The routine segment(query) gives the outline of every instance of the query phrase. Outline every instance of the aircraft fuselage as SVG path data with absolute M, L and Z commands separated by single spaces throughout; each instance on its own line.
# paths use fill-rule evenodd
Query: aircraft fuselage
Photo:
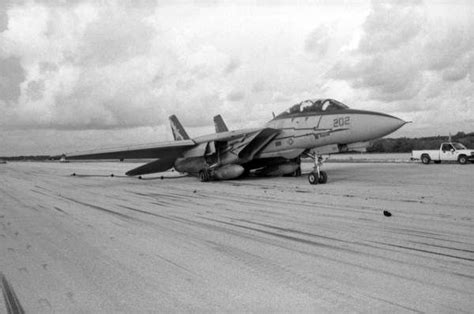
M 280 129 L 281 133 L 272 140 L 270 144 L 257 156 L 260 158 L 278 157 L 282 152 L 288 151 L 287 155 L 291 157 L 291 150 L 297 150 L 293 153 L 297 155 L 297 151 L 335 144 L 339 145 L 370 141 L 384 136 L 393 132 L 405 124 L 405 122 L 395 117 L 381 113 L 369 111 L 347 109 L 331 113 L 298 115 L 291 117 L 275 118 L 267 123 L 267 127 Z
M 369 141 L 386 135 L 401 127 L 405 122 L 395 117 L 382 113 L 367 111 L 347 109 L 338 111 L 317 114 L 307 113 L 300 113 L 291 115 L 287 117 L 277 117 L 267 123 L 264 127 L 279 130 L 276 135 L 268 139 L 255 155 L 247 155 L 234 152 L 239 144 L 246 145 L 244 139 L 252 135 L 242 135 L 242 129 L 238 132 L 232 131 L 200 137 L 193 139 L 198 145 L 195 151 L 188 152 L 181 158 L 177 159 L 174 166 L 180 172 L 197 173 L 206 166 L 231 164 L 244 166 L 247 170 L 261 167 L 262 164 L 268 164 L 270 173 L 278 173 L 281 169 L 281 174 L 290 171 L 294 171 L 293 163 L 302 153 L 318 147 L 334 144 L 341 145 Z M 249 129 L 244 131 L 248 134 L 261 129 Z M 219 142 L 219 138 L 227 139 L 225 144 Z M 274 170 L 278 165 L 282 165 L 280 169 Z M 236 168 L 235 173 L 242 174 Z

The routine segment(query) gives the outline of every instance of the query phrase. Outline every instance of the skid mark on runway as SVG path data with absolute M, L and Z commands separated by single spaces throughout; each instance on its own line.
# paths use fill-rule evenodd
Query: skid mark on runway
M 471 258 L 465 257 L 449 254 L 437 252 L 432 251 L 424 249 L 420 249 L 411 247 L 394 244 L 387 243 L 375 241 L 371 242 L 376 243 L 383 245 L 400 248 L 402 249 L 415 251 L 425 253 L 441 256 L 443 256 L 457 259 L 469 261 L 474 262 L 474 258 Z
M 5 231 L 0 224 L 0 241 L 6 242 L 1 251 L 7 261 L 8 272 L 20 276 L 26 299 L 37 312 L 53 312 L 38 305 L 38 299 L 49 295 L 40 295 L 27 288 L 29 278 L 50 287 L 56 283 L 55 297 L 50 300 L 55 309 L 82 310 L 85 290 L 100 296 L 90 300 L 92 307 L 101 303 L 103 311 L 113 311 L 118 293 L 131 304 L 156 304 L 155 295 L 144 290 L 152 286 L 137 283 L 144 277 L 155 282 L 164 279 L 160 286 L 170 284 L 169 289 L 184 298 L 172 302 L 183 308 L 183 303 L 188 302 L 195 289 L 211 286 L 217 291 L 224 281 L 231 286 L 248 288 L 253 297 L 261 296 L 255 288 L 272 289 L 287 292 L 289 297 L 310 292 L 329 299 L 321 299 L 322 308 L 327 306 L 327 312 L 358 311 L 389 312 L 436 309 L 452 311 L 472 308 L 472 292 L 468 291 L 472 281 L 473 262 L 368 242 L 372 240 L 466 257 L 473 255 L 471 212 L 466 204 L 462 209 L 429 205 L 409 200 L 419 200 L 427 203 L 448 202 L 436 194 L 442 189 L 429 190 L 434 196 L 417 197 L 412 182 L 401 188 L 384 185 L 384 178 L 378 176 L 385 168 L 365 176 L 377 178 L 360 185 L 352 185 L 355 180 L 315 187 L 306 185 L 306 180 L 272 178 L 263 180 L 228 181 L 199 184 L 193 179 L 147 182 L 93 178 L 73 180 L 60 175 L 66 165 L 32 164 L 43 173 L 33 178 L 22 164 L 12 175 L 20 179 L 12 179 L 0 188 L 0 213 L 5 215 Z M 302 243 L 295 240 L 208 220 L 206 217 L 268 232 L 357 251 L 353 253 Z M 78 267 L 89 269 L 91 279 L 72 286 L 63 279 L 54 279 L 56 271 L 72 270 L 72 279 L 81 277 Z M 120 217 L 58 197 L 60 193 L 71 198 L 139 219 L 138 223 L 122 221 Z M 230 287 L 229 294 L 217 301 L 204 293 L 198 303 L 221 309 L 238 291 Z M 106 258 L 98 259 L 86 253 L 91 245 L 106 249 L 108 256 L 121 263 L 120 267 L 105 267 L 113 262 Z M 136 298 L 130 299 L 127 283 L 136 284 Z M 195 279 L 179 266 L 203 275 L 203 280 Z M 126 269 L 131 275 L 120 284 L 120 271 Z M 75 234 L 75 239 L 61 238 L 66 229 Z M 467 203 L 469 196 L 465 190 L 457 203 Z M 224 246 L 224 251 L 214 250 L 209 240 Z M 176 284 L 175 278 L 184 282 L 184 278 L 193 278 L 190 284 Z M 2 189 L 21 200 L 17 203 L 3 193 Z M 17 267 L 28 266 L 29 274 L 19 273 Z M 382 216 L 383 209 L 392 211 L 392 219 Z M 76 305 L 67 296 L 68 291 L 75 293 Z M 48 259 L 45 255 L 56 252 L 57 260 Z M 176 296 L 159 294 L 159 298 L 170 300 Z M 27 264 L 20 259 L 40 256 Z M 110 167 L 105 164 L 90 164 L 100 169 Z M 28 209 L 28 204 L 40 209 L 38 213 Z M 50 241 L 57 246 L 50 249 L 44 242 Z M 164 269 L 156 269 L 150 262 L 161 265 Z M 106 275 L 94 271 L 101 266 Z M 24 250 L 27 243 L 34 245 L 30 250 Z M 446 191 L 453 191 L 452 180 Z M 114 285 L 114 292 L 103 292 Z M 372 196 L 387 200 L 368 200 Z M 29 191 L 33 187 L 44 194 Z M 449 197 L 454 200 L 458 194 L 454 192 Z M 16 248 L 16 252 L 7 251 L 7 247 Z M 452 308 L 442 308 L 441 301 Z M 335 295 L 332 290 L 348 294 Z M 66 254 L 70 260 L 58 258 Z M 41 263 L 50 263 L 46 270 Z M 95 229 L 88 229 L 87 224 L 94 225 Z M 6 219 L 13 224 L 7 228 Z M 353 290 L 360 294 L 350 296 Z M 15 230 L 21 233 L 14 238 Z M 63 215 L 62 210 L 71 216 Z
M 89 204 L 85 202 L 79 201 L 68 197 L 62 196 L 62 198 L 66 199 L 73 202 L 77 203 L 90 208 L 105 212 L 122 218 L 130 220 L 137 220 L 137 219 L 131 216 L 114 211 L 106 208 L 95 205 Z
M 200 228 L 217 232 L 226 233 L 230 235 L 236 236 L 257 241 L 260 239 L 253 235 L 251 235 L 245 232 L 241 232 L 213 224 L 203 222 L 182 217 L 174 216 L 167 216 L 135 208 L 124 205 L 117 205 L 123 208 L 136 212 L 142 213 L 143 214 L 153 216 L 162 219 L 164 219 L 187 226 L 192 226 Z M 147 222 L 153 222 L 148 220 L 147 220 Z
M 364 264 L 360 264 L 343 260 L 343 259 L 331 257 L 324 255 L 313 253 L 307 250 L 300 250 L 290 244 L 290 246 L 272 242 L 268 244 L 297 252 L 303 254 L 313 256 L 319 259 L 322 259 L 343 264 L 343 265 L 350 266 L 377 273 L 391 276 L 410 281 L 416 282 L 424 285 L 428 284 L 443 289 L 447 289 L 455 291 L 459 293 L 465 293 L 465 291 L 433 282 L 428 282 L 413 277 L 402 275 L 404 274 L 388 271 L 380 268 L 368 266 Z M 355 254 L 369 258 L 375 258 L 393 262 L 402 265 L 409 265 L 406 261 L 397 260 L 390 257 L 385 253 L 379 255 L 354 249 L 343 248 L 335 246 L 308 240 L 290 236 L 283 235 L 276 233 L 258 229 L 220 221 L 208 218 L 203 218 L 213 221 L 244 229 L 250 230 L 288 240 L 308 244 L 315 247 L 322 247 L 330 249 L 334 249 L 344 251 L 348 253 Z M 413 266 L 422 269 L 428 269 L 431 271 L 438 273 L 450 273 L 443 270 L 438 269 L 425 264 L 417 264 L 409 263 Z M 264 239 L 259 239 L 255 237 L 253 240 L 259 242 L 266 243 Z M 361 243 L 357 243 L 363 246 L 371 247 L 369 244 Z M 379 250 L 385 248 L 376 247 L 372 247 Z M 395 251 L 393 252 L 400 253 L 400 251 Z
M 263 257 L 243 250 L 236 247 L 225 245 L 212 241 L 208 241 L 213 247 L 213 249 L 230 258 L 236 261 L 241 265 L 247 268 L 255 275 L 259 277 L 264 277 L 273 282 L 286 286 L 304 293 L 312 297 L 320 297 L 313 291 L 309 291 L 305 288 L 310 284 L 324 290 L 332 290 L 321 284 L 321 280 L 315 280 L 296 271 L 289 267 L 281 265 L 275 261 Z M 338 295 L 352 298 L 353 297 L 340 291 L 331 291 Z
M 335 306 L 340 306 L 342 300 L 347 300 L 342 305 L 346 306 L 355 301 L 366 303 L 365 300 L 372 299 L 377 300 L 395 307 L 416 312 L 420 311 L 402 304 L 385 300 L 366 293 L 354 291 L 351 287 L 352 286 L 342 282 L 337 283 L 331 276 L 326 276 L 320 272 L 316 277 L 313 273 L 306 273 L 298 270 L 289 265 L 283 265 L 277 261 L 270 259 L 242 250 L 238 248 L 220 244 L 220 243 L 209 241 L 213 245 L 215 250 L 235 260 L 248 269 L 254 274 L 259 277 L 263 277 L 269 280 L 306 294 L 310 297 L 319 300 L 323 299 L 326 302 Z M 308 291 L 308 286 L 314 287 Z M 340 284 L 343 284 L 342 288 Z
M 185 272 L 190 274 L 194 276 L 198 275 L 197 274 L 191 270 L 174 262 L 171 260 L 160 255 L 155 255 L 155 256 L 164 261 L 168 264 L 169 264 L 175 267 L 185 271 Z
M 262 223 L 258 223 L 246 220 L 238 219 L 238 221 L 242 221 L 247 223 L 272 229 L 283 232 L 306 236 L 313 238 L 317 238 L 337 242 L 337 243 L 355 245 L 364 247 L 375 248 L 378 250 L 387 250 L 387 248 L 375 246 L 357 241 L 340 239 L 297 230 L 287 228 L 283 228 Z M 319 242 L 303 239 L 279 233 L 275 233 L 259 229 L 236 224 L 234 223 L 230 223 L 208 218 L 203 218 L 214 221 L 228 224 L 242 228 L 284 238 L 290 240 L 313 245 L 318 245 Z M 386 254 L 376 254 L 362 251 L 359 249 L 350 249 L 334 245 L 322 244 L 327 248 L 345 251 L 353 254 L 362 255 L 373 258 L 383 258 L 392 262 L 401 263 L 400 261 L 386 256 Z M 382 242 L 369 241 L 369 242 L 382 244 Z M 414 266 L 420 266 L 422 265 L 412 264 Z
M 412 312 L 419 313 L 426 313 L 423 311 L 421 311 L 414 308 L 402 305 L 403 304 L 393 302 L 388 300 L 384 298 L 377 297 L 373 295 L 366 295 L 370 298 L 376 300 L 381 301 L 385 303 L 390 304 L 395 306 Z
M 464 242 L 452 239 L 455 238 L 459 238 L 463 236 L 459 234 L 443 234 L 426 231 L 403 228 L 396 228 L 386 227 L 383 229 L 392 231 L 397 234 L 402 235 L 406 235 L 435 240 L 451 243 L 456 243 L 465 245 L 469 245 L 469 243 Z
M 32 192 L 45 196 L 50 197 L 54 197 L 54 196 L 48 193 L 47 193 L 33 189 L 31 189 Z
M 0 274 L 0 278 L 5 304 L 7 308 L 7 312 L 10 314 L 22 314 L 25 312 L 24 311 L 18 298 L 13 288 L 8 281 L 5 276 L 1 273 Z
M 177 222 L 181 222 L 181 221 L 172 217 L 159 214 L 143 210 L 139 209 L 124 205 L 118 205 L 119 207 L 140 213 L 157 217 L 165 219 L 170 220 Z
M 351 241 L 342 240 L 337 238 L 320 235 L 315 234 L 289 228 L 284 228 L 276 226 L 263 223 L 259 223 L 252 221 L 251 221 L 244 219 L 234 219 L 237 221 L 247 222 L 246 223 L 260 226 L 265 227 L 276 230 L 286 232 L 298 234 L 312 237 L 325 239 L 339 242 L 348 243 L 355 243 Z
M 64 210 L 56 206 L 52 207 L 57 211 L 61 212 L 62 213 L 67 214 Z
M 299 243 L 306 244 L 318 247 L 344 251 L 352 253 L 358 253 L 357 251 L 348 248 L 344 248 L 319 242 L 314 241 L 293 236 L 264 230 L 247 226 L 241 225 L 234 223 L 208 218 L 202 218 L 207 220 L 229 225 L 235 227 L 244 229 L 261 233 L 288 240 L 294 241 Z
M 473 280 L 474 280 L 474 275 L 464 274 L 463 274 L 456 272 L 451 272 L 452 275 L 453 273 L 453 275 L 462 277 L 467 278 Z
M 472 250 L 465 249 L 453 247 L 451 246 L 446 246 L 434 244 L 424 242 L 414 241 L 407 241 L 411 243 L 424 245 L 434 247 L 440 248 L 457 251 L 463 252 L 470 253 L 474 254 L 474 251 Z
M 176 202 L 181 202 L 185 196 L 178 194 L 168 193 L 164 194 L 156 193 L 144 193 L 133 191 L 129 191 L 132 193 L 136 195 L 143 196 L 155 199 L 156 200 L 160 200 L 165 199 L 169 201 Z

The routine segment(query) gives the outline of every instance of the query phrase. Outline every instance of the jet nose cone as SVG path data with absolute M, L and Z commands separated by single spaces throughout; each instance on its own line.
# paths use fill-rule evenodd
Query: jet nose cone
M 383 137 L 395 131 L 407 123 L 399 118 L 383 113 L 364 111 L 362 115 L 360 115 L 356 123 L 353 124 L 352 132 L 359 135 L 359 137 L 366 141 L 378 138 Z
M 397 130 L 407 123 L 409 123 L 391 115 L 386 115 L 388 116 L 384 119 L 384 132 L 386 132 L 385 136 Z
M 407 123 L 401 119 L 384 113 L 371 111 L 353 110 L 349 120 L 350 122 L 350 133 L 351 135 L 350 142 L 363 142 L 372 140 L 383 137 L 395 131 Z

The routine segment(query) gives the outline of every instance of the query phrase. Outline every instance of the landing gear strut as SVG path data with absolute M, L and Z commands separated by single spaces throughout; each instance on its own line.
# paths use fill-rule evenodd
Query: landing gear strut
M 309 154 L 308 152 L 307 156 L 313 159 L 314 163 L 314 167 L 312 172 L 308 174 L 308 180 L 310 184 L 325 184 L 327 181 L 327 177 L 328 179 L 327 173 L 324 171 L 320 170 L 320 168 L 323 164 L 323 158 L 320 156 L 315 155 L 317 154 Z

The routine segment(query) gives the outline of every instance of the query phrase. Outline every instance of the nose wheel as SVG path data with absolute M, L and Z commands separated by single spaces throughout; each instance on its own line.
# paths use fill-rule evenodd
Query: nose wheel
M 326 172 L 321 170 L 320 169 L 320 168 L 323 164 L 323 160 L 322 156 L 318 156 L 315 154 L 309 154 L 308 152 L 307 156 L 313 159 L 314 163 L 314 167 L 312 172 L 308 174 L 308 179 L 309 183 L 313 185 L 318 184 L 324 184 L 327 182 L 328 176 Z
M 327 181 L 327 173 L 324 171 L 320 171 L 319 174 L 319 176 L 317 172 L 312 172 L 308 174 L 308 179 L 309 183 L 313 185 L 316 184 L 325 184 Z

